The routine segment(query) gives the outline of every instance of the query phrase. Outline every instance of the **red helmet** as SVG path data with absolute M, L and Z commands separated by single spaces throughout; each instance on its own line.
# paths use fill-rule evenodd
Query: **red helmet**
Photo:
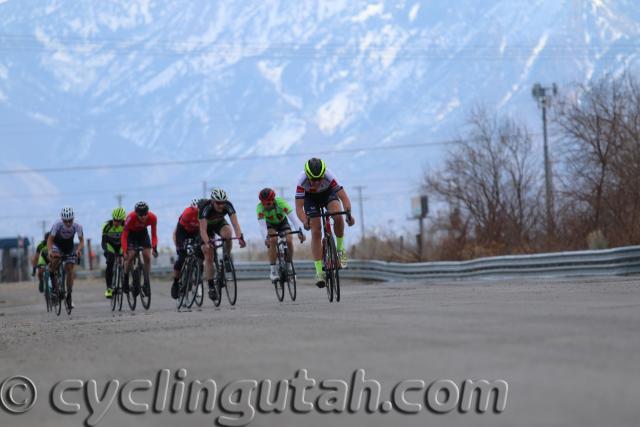
M 275 192 L 270 188 L 265 188 L 260 191 L 259 196 L 260 201 L 264 204 L 265 202 L 269 202 L 274 200 L 276 196 Z

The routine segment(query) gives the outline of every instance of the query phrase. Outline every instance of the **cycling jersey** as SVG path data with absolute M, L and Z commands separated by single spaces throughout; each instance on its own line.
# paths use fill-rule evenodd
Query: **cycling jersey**
M 38 260 L 37 265 L 39 266 L 43 266 L 48 263 L 48 253 L 47 242 L 48 241 L 44 240 L 38 244 L 36 248 L 36 252 L 38 255 Z
M 272 209 L 267 210 L 261 202 L 257 205 L 256 209 L 256 213 L 259 220 L 265 220 L 269 224 L 279 224 L 285 220 L 289 214 L 293 212 L 292 208 L 290 206 L 284 199 L 280 197 L 276 197 L 274 201 L 274 205 Z
M 225 221 L 225 216 L 228 215 L 230 216 L 236 213 L 236 212 L 232 204 L 228 201 L 223 202 L 224 206 L 221 212 L 217 211 L 214 206 L 212 200 L 204 200 L 199 204 L 198 209 L 198 219 L 206 219 L 208 224 L 214 224 Z
M 111 253 L 119 252 L 121 248 L 121 237 L 124 227 L 122 224 L 115 227 L 113 220 L 108 220 L 104 225 L 102 229 L 102 240 L 101 245 L 102 249 L 106 252 L 113 252 Z
M 125 221 L 121 237 L 121 244 L 123 252 L 127 252 L 128 245 L 127 241 L 129 233 L 135 233 L 146 232 L 146 228 L 150 225 L 152 234 L 151 243 L 151 247 L 157 247 L 157 218 L 155 214 L 149 211 L 147 216 L 142 220 L 140 220 L 135 212 L 131 212 L 127 217 Z
M 178 223 L 187 233 L 196 233 L 199 229 L 199 212 L 197 207 L 187 207 L 180 216 Z
M 50 234 L 54 237 L 54 242 L 56 247 L 66 254 L 73 252 L 75 235 L 77 234 L 79 238 L 83 238 L 83 230 L 81 225 L 75 222 L 68 226 L 64 224 L 62 220 L 59 220 L 53 224 Z
M 301 199 L 305 198 L 305 195 L 322 193 L 330 191 L 336 192 L 342 189 L 342 186 L 338 184 L 336 177 L 329 169 L 327 169 L 323 178 L 318 186 L 312 186 L 310 181 L 305 172 L 301 173 L 298 179 L 295 198 L 297 199 Z

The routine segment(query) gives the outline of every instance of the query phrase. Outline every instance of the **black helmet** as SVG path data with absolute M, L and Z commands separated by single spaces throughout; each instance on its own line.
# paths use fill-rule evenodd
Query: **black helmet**
M 136 202 L 135 209 L 136 214 L 142 216 L 147 214 L 149 210 L 149 207 L 146 202 L 142 201 L 141 201 L 137 203 Z

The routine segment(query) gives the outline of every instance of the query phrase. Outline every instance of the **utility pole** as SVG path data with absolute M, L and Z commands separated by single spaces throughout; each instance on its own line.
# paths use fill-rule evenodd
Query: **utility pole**
M 122 203 L 124 196 L 125 195 L 119 194 L 118 194 L 114 197 L 116 198 L 118 203 L 118 207 L 122 207 Z
M 545 174 L 545 194 L 547 233 L 548 237 L 553 236 L 555 231 L 554 216 L 554 199 L 553 192 L 552 175 L 548 145 L 547 120 L 547 108 L 551 103 L 552 97 L 557 95 L 557 86 L 555 83 L 550 87 L 544 87 L 537 83 L 532 87 L 532 95 L 537 102 L 542 111 L 543 131 L 544 168 Z
M 356 186 L 354 187 L 358 192 L 359 216 L 360 220 L 361 238 L 362 241 L 364 241 L 365 237 L 364 214 L 362 190 L 366 187 L 360 186 Z
M 281 186 L 279 187 L 277 187 L 278 192 L 280 196 L 280 197 L 285 198 L 285 187 Z
M 203 191 L 202 195 L 203 199 L 207 199 L 208 197 L 207 193 L 207 189 L 208 185 L 206 180 L 202 182 L 202 191 Z
M 42 227 L 42 235 L 43 237 L 46 232 L 46 224 L 47 224 L 46 220 L 42 220 L 41 222 L 40 220 L 40 223 Z

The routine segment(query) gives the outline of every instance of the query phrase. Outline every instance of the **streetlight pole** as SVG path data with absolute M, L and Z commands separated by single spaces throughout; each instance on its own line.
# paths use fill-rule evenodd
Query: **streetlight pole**
M 547 233 L 549 237 L 553 235 L 555 226 L 554 221 L 554 203 L 552 177 L 548 144 L 547 119 L 547 108 L 550 104 L 553 96 L 557 95 L 557 87 L 555 83 L 550 87 L 544 87 L 537 83 L 532 87 L 532 95 L 537 102 L 542 111 L 543 131 L 544 168 L 545 174 L 545 195 L 546 213 Z

